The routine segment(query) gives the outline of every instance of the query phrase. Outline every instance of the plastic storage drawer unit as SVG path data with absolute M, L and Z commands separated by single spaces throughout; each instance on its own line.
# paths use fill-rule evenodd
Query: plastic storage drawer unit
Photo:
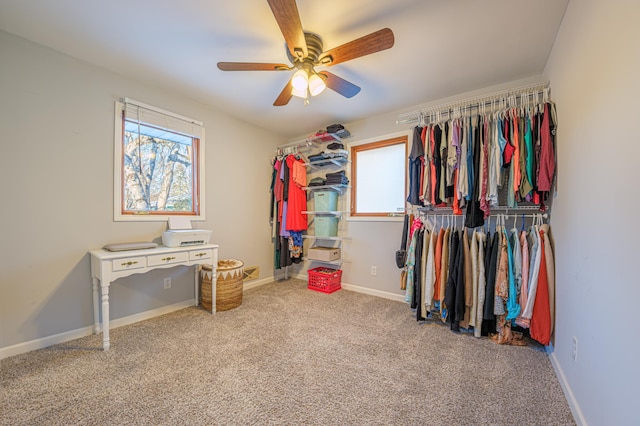
M 338 193 L 334 191 L 315 191 L 314 194 L 314 211 L 337 211 L 337 203 Z
M 316 216 L 314 221 L 314 225 L 315 229 L 314 234 L 317 237 L 337 237 L 338 223 L 339 218 L 331 216 Z

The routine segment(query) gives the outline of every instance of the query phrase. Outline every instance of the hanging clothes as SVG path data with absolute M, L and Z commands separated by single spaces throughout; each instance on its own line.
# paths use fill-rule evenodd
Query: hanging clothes
M 409 238 L 410 242 L 407 252 L 406 268 L 407 272 L 406 277 L 405 300 L 408 303 L 413 307 L 414 305 L 415 291 L 414 287 L 415 283 L 416 261 L 417 239 L 418 235 L 417 231 L 422 227 L 422 221 L 418 218 L 413 218 L 410 216 Z
M 421 310 L 417 309 L 422 299 L 422 255 L 424 243 L 424 228 L 420 228 L 415 231 L 416 236 L 415 259 L 414 272 L 413 293 L 410 306 L 411 308 L 416 310 L 416 320 L 421 320 L 420 314 Z
M 527 237 L 527 233 L 523 230 L 521 231 L 519 239 L 520 241 L 522 265 L 522 284 L 519 297 L 519 301 L 521 308 L 521 312 L 515 322 L 519 327 L 526 328 L 530 327 L 528 319 L 523 318 L 522 314 L 527 304 L 529 288 L 528 282 L 529 276 L 529 246 Z
M 445 230 L 441 228 L 438 233 L 434 254 L 435 281 L 434 282 L 434 297 L 433 295 L 434 307 L 439 311 L 440 303 L 440 296 L 441 292 L 440 283 L 442 275 L 442 258 Z
M 522 256 L 518 230 L 514 227 L 509 237 L 509 249 L 511 254 L 512 264 L 513 287 L 510 287 L 508 315 L 507 320 L 514 320 L 521 314 L 521 306 L 519 303 L 519 298 L 522 286 Z
M 442 179 L 442 152 L 440 147 L 442 136 L 442 128 L 440 124 L 436 124 L 433 128 L 432 137 L 431 141 L 434 147 L 434 159 L 432 175 L 435 174 L 435 179 L 432 186 L 433 194 L 433 204 L 436 206 L 443 206 L 444 201 L 440 195 L 440 190 Z
M 472 196 L 470 201 L 467 205 L 465 224 L 466 227 L 473 228 L 484 225 L 484 212 L 481 210 L 479 197 L 480 195 L 481 185 L 475 184 L 473 188 Z M 481 173 L 480 175 L 481 168 L 480 164 L 481 158 L 481 152 L 482 142 L 481 137 L 483 133 L 478 125 L 478 116 L 472 118 L 471 123 L 472 129 L 470 141 L 470 145 L 473 150 L 473 157 L 474 183 L 480 183 Z
M 448 281 L 450 252 L 450 241 L 451 231 L 448 227 L 444 232 L 441 259 L 441 267 L 439 283 L 440 291 L 439 295 L 440 309 L 440 315 L 443 322 L 446 322 L 448 318 L 448 311 L 444 302 L 446 294 L 446 286 Z
M 416 126 L 414 129 L 413 134 L 411 151 L 409 157 L 409 194 L 406 201 L 412 205 L 422 206 L 422 203 L 419 196 L 420 194 L 420 181 L 422 174 L 422 170 L 424 150 L 421 140 L 422 127 Z
M 481 143 L 482 147 L 481 152 L 481 162 L 479 174 L 480 178 L 480 187 L 479 198 L 480 208 L 483 212 L 483 219 L 487 219 L 490 215 L 490 209 L 487 196 L 489 172 L 489 124 L 488 117 L 484 116 L 481 123 L 482 127 L 481 134 Z
M 540 230 L 544 233 L 545 239 L 544 238 L 545 254 L 546 266 L 549 297 L 550 319 L 551 326 L 550 335 L 553 336 L 555 320 L 555 260 L 553 238 L 551 232 L 550 225 L 546 224 L 540 225 Z
M 484 312 L 483 320 L 495 320 L 494 306 L 495 302 L 495 288 L 498 263 L 498 257 L 500 250 L 500 233 L 496 231 L 493 236 L 490 248 L 491 256 L 487 271 L 487 281 L 485 297 Z
M 491 208 L 500 207 L 516 208 L 522 204 L 529 206 L 536 204 L 543 211 L 554 185 L 556 157 L 555 138 L 557 123 L 555 105 L 549 101 L 539 105 L 514 107 L 510 104 L 487 114 L 483 111 L 479 114 L 462 117 L 455 117 L 440 123 L 429 123 L 415 127 L 409 163 L 409 195 L 407 199 L 410 204 L 432 208 L 451 207 L 454 214 L 462 214 L 462 209 L 466 209 L 466 226 L 472 228 L 481 226 L 491 213 Z
M 307 214 L 302 212 L 307 210 L 306 199 L 306 193 L 302 185 L 298 184 L 300 174 L 294 170 L 298 166 L 304 166 L 304 161 L 295 157 L 291 155 L 286 158 L 286 162 L 289 172 L 288 190 L 287 194 L 288 207 L 286 221 L 286 229 L 290 231 L 302 231 L 308 228 Z
M 466 227 L 462 234 L 463 251 L 464 261 L 464 282 L 461 290 L 462 292 L 463 305 L 462 309 L 463 315 L 459 325 L 464 328 L 469 328 L 469 324 L 473 299 L 473 286 L 472 263 L 470 247 L 470 241 Z
M 531 248 L 530 255 L 529 278 L 529 289 L 527 303 L 521 315 L 524 323 L 531 320 L 533 312 L 533 309 L 536 297 L 540 268 L 542 247 L 544 243 L 540 243 L 537 226 L 533 226 L 530 231 L 529 235 Z
M 460 239 L 458 235 L 458 231 L 454 230 L 451 233 L 451 238 L 449 250 L 449 258 L 448 275 L 445 290 L 444 304 L 447 310 L 446 316 L 452 330 L 459 330 L 459 320 L 456 313 L 457 287 L 459 271 L 459 260 L 461 256 L 459 248 L 460 246 Z
M 532 314 L 530 332 L 532 338 L 544 345 L 549 345 L 551 329 L 551 321 L 549 305 L 548 280 L 546 268 L 545 249 L 540 249 L 540 268 L 534 306 Z M 544 247 L 544 232 L 539 230 L 540 246 Z
M 433 204 L 432 195 L 432 189 L 433 181 L 432 176 L 433 160 L 433 145 L 431 141 L 432 126 L 427 126 L 423 128 L 421 135 L 421 139 L 424 146 L 424 163 L 422 169 L 420 200 L 424 206 L 430 206 Z
M 438 232 L 429 232 L 429 238 L 428 245 L 425 239 L 426 254 L 424 262 L 425 266 L 424 281 L 424 301 L 421 307 L 422 309 L 422 317 L 426 318 L 428 313 L 433 309 L 434 288 L 436 279 L 436 267 L 435 265 L 436 261 L 435 252 L 438 236 Z
M 485 250 L 486 240 L 487 236 L 483 232 L 477 233 L 478 257 L 477 263 L 478 267 L 477 275 L 478 279 L 477 286 L 477 305 L 475 311 L 476 320 L 474 326 L 474 337 L 481 337 L 483 324 L 483 309 L 485 298 L 486 289 Z
M 550 191 L 555 171 L 555 160 L 554 149 L 551 134 L 551 129 L 555 127 L 551 115 L 550 107 L 555 108 L 550 103 L 544 103 L 544 112 L 541 124 L 540 146 L 538 175 L 537 182 L 537 190 L 543 192 Z
M 478 293 L 479 270 L 478 265 L 479 260 L 478 243 L 478 231 L 474 229 L 470 242 L 470 250 L 472 273 L 472 277 L 471 294 L 472 300 L 469 321 L 468 320 L 469 326 L 473 327 L 475 332 L 477 321 Z

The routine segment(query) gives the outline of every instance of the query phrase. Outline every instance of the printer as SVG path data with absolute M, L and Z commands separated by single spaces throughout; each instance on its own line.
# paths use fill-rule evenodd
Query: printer
M 168 226 L 170 228 L 162 233 L 162 244 L 167 247 L 175 247 L 208 244 L 211 237 L 212 231 L 204 229 L 192 229 L 190 221 L 188 218 L 176 216 L 178 217 L 169 217 Z

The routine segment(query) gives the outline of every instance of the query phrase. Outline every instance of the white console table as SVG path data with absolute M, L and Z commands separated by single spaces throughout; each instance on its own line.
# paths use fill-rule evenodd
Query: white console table
M 199 265 L 208 264 L 212 266 L 212 313 L 215 313 L 216 301 L 216 273 L 218 244 L 201 245 L 184 247 L 160 247 L 149 249 L 111 252 L 103 249 L 90 250 L 91 258 L 91 269 L 93 288 L 94 330 L 95 335 L 100 332 L 100 301 L 98 289 L 98 281 L 100 285 L 101 294 L 103 345 L 104 350 L 108 350 L 110 346 L 109 331 L 109 288 L 111 283 L 117 279 L 135 274 L 143 273 L 160 268 L 167 268 L 181 265 L 188 266 L 196 265 L 194 278 L 195 294 L 195 304 L 198 305 L 199 297 Z

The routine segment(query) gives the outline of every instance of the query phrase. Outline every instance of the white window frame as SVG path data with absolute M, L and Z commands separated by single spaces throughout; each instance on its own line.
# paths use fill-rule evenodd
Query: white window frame
M 193 221 L 202 221 L 206 220 L 205 208 L 205 170 L 204 166 L 205 150 L 205 133 L 202 123 L 187 117 L 140 102 L 126 97 L 123 102 L 115 101 L 114 150 L 114 221 L 155 222 L 166 222 L 172 216 L 183 216 L 188 218 Z M 193 177 L 198 180 L 196 187 L 198 192 L 197 197 L 199 201 L 198 210 L 198 214 L 185 215 L 184 212 L 176 215 L 168 214 L 122 214 L 122 180 L 123 130 L 123 112 L 125 107 L 125 103 L 130 103 L 151 111 L 157 112 L 161 114 L 201 126 L 199 140 L 198 165 L 197 163 L 198 175 Z
M 382 215 L 363 215 L 359 214 L 355 215 L 351 215 L 351 195 L 347 200 L 349 214 L 347 218 L 348 221 L 352 221 L 373 222 L 377 221 L 388 222 L 404 221 L 404 211 L 391 214 L 386 216 Z M 412 134 L 412 130 L 403 131 L 350 142 L 347 146 L 347 148 L 350 152 L 352 147 L 356 146 L 369 144 L 397 138 L 406 137 L 407 139 L 405 150 L 408 153 L 410 146 Z M 408 154 L 405 154 L 405 193 L 404 197 L 406 200 L 408 188 L 408 172 L 407 168 L 408 164 L 406 158 Z M 353 182 L 352 169 L 350 166 L 349 171 L 349 179 Z M 353 192 L 357 190 L 357 187 L 351 187 L 352 195 L 355 196 Z M 352 157 L 351 162 L 356 161 Z

